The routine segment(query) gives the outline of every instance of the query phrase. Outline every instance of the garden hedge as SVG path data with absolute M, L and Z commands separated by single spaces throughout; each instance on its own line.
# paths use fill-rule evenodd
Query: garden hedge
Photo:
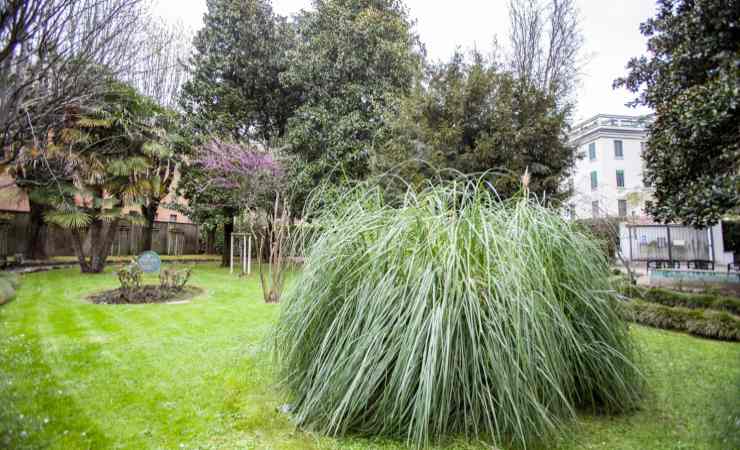
M 678 292 L 661 288 L 644 288 L 632 286 L 625 283 L 617 287 L 621 294 L 629 298 L 642 300 L 646 302 L 658 304 L 673 307 L 681 307 L 691 309 L 708 309 L 727 312 L 740 317 L 740 298 L 713 294 L 709 293 L 694 293 Z
M 693 335 L 710 338 L 733 341 L 740 341 L 740 318 L 726 312 L 706 309 L 692 309 L 680 307 L 673 307 L 631 299 L 626 305 L 626 314 L 627 318 L 641 324 L 660 328 L 687 332 Z

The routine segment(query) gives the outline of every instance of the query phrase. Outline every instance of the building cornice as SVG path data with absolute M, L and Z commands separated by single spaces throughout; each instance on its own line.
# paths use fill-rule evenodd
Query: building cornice
M 598 114 L 573 126 L 568 134 L 569 138 L 572 143 L 580 144 L 587 139 L 594 139 L 595 135 L 600 133 L 619 136 L 630 137 L 644 135 L 647 131 L 647 127 L 653 120 L 653 115 L 643 116 L 633 116 L 606 114 Z
M 627 139 L 644 139 L 647 135 L 647 131 L 643 130 L 630 130 L 611 128 L 599 128 L 573 138 L 571 138 L 570 143 L 574 145 L 579 146 L 585 143 L 601 138 L 609 138 L 618 139 L 622 138 Z

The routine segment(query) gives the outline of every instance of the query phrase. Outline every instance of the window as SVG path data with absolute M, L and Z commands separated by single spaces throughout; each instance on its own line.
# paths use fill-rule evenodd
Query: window
M 623 151 L 623 141 L 619 140 L 615 140 L 614 143 L 614 151 L 615 159 L 623 159 L 624 156 Z
M 592 204 L 592 217 L 594 218 L 598 218 L 599 216 L 600 207 L 599 206 L 599 201 L 593 201 Z
M 624 188 L 625 186 L 625 179 L 624 170 L 617 170 L 616 173 L 616 179 L 617 187 L 620 188 Z
M 172 214 L 171 216 L 170 214 L 170 222 L 176 223 L 177 221 L 177 216 L 176 214 Z
M 593 161 L 596 159 L 596 147 L 595 143 L 590 143 L 588 147 L 589 157 L 590 160 Z
M 592 190 L 596 190 L 598 187 L 598 176 L 596 171 L 592 171 L 591 174 L 591 186 Z
M 626 217 L 627 215 L 627 200 L 618 200 L 618 213 L 620 217 Z

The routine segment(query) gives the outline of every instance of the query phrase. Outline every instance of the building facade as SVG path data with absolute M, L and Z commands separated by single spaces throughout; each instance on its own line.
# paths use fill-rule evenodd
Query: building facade
M 647 137 L 647 126 L 650 122 L 650 117 L 599 114 L 574 126 L 570 134 L 570 141 L 576 148 L 579 156 L 573 175 L 568 182 L 574 193 L 568 204 L 568 215 L 575 219 L 613 217 L 620 217 L 636 219 L 644 217 L 644 205 L 650 194 L 650 190 L 645 188 L 642 179 L 644 165 L 642 155 Z
M 664 260 L 679 261 L 709 260 L 715 262 L 715 268 L 720 269 L 734 261 L 734 254 L 724 249 L 722 224 L 706 229 L 696 229 L 679 225 L 656 225 L 644 210 L 645 202 L 650 199 L 652 190 L 643 185 L 644 160 L 643 153 L 647 136 L 647 127 L 651 122 L 652 116 L 630 116 L 599 114 L 574 126 L 569 137 L 579 156 L 573 174 L 568 181 L 573 194 L 568 203 L 566 215 L 574 219 L 617 217 L 624 219 L 620 226 L 620 247 L 623 258 L 632 261 Z

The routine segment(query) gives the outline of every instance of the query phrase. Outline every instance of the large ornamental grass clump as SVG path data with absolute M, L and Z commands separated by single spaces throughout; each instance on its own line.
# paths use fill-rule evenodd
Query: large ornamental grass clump
M 288 293 L 276 333 L 276 356 L 281 378 L 293 404 L 294 418 L 301 426 L 331 434 L 351 433 L 400 437 L 420 447 L 447 435 L 476 435 L 525 447 L 556 435 L 580 407 L 605 412 L 620 412 L 635 407 L 641 396 L 641 377 L 635 366 L 635 349 L 618 309 L 616 294 L 610 289 L 608 263 L 598 243 L 526 195 L 501 203 L 490 189 L 470 183 L 455 183 L 417 193 L 408 192 L 403 205 L 388 206 L 376 190 L 366 188 L 353 191 L 320 217 L 321 233 L 307 251 L 305 269 Z

